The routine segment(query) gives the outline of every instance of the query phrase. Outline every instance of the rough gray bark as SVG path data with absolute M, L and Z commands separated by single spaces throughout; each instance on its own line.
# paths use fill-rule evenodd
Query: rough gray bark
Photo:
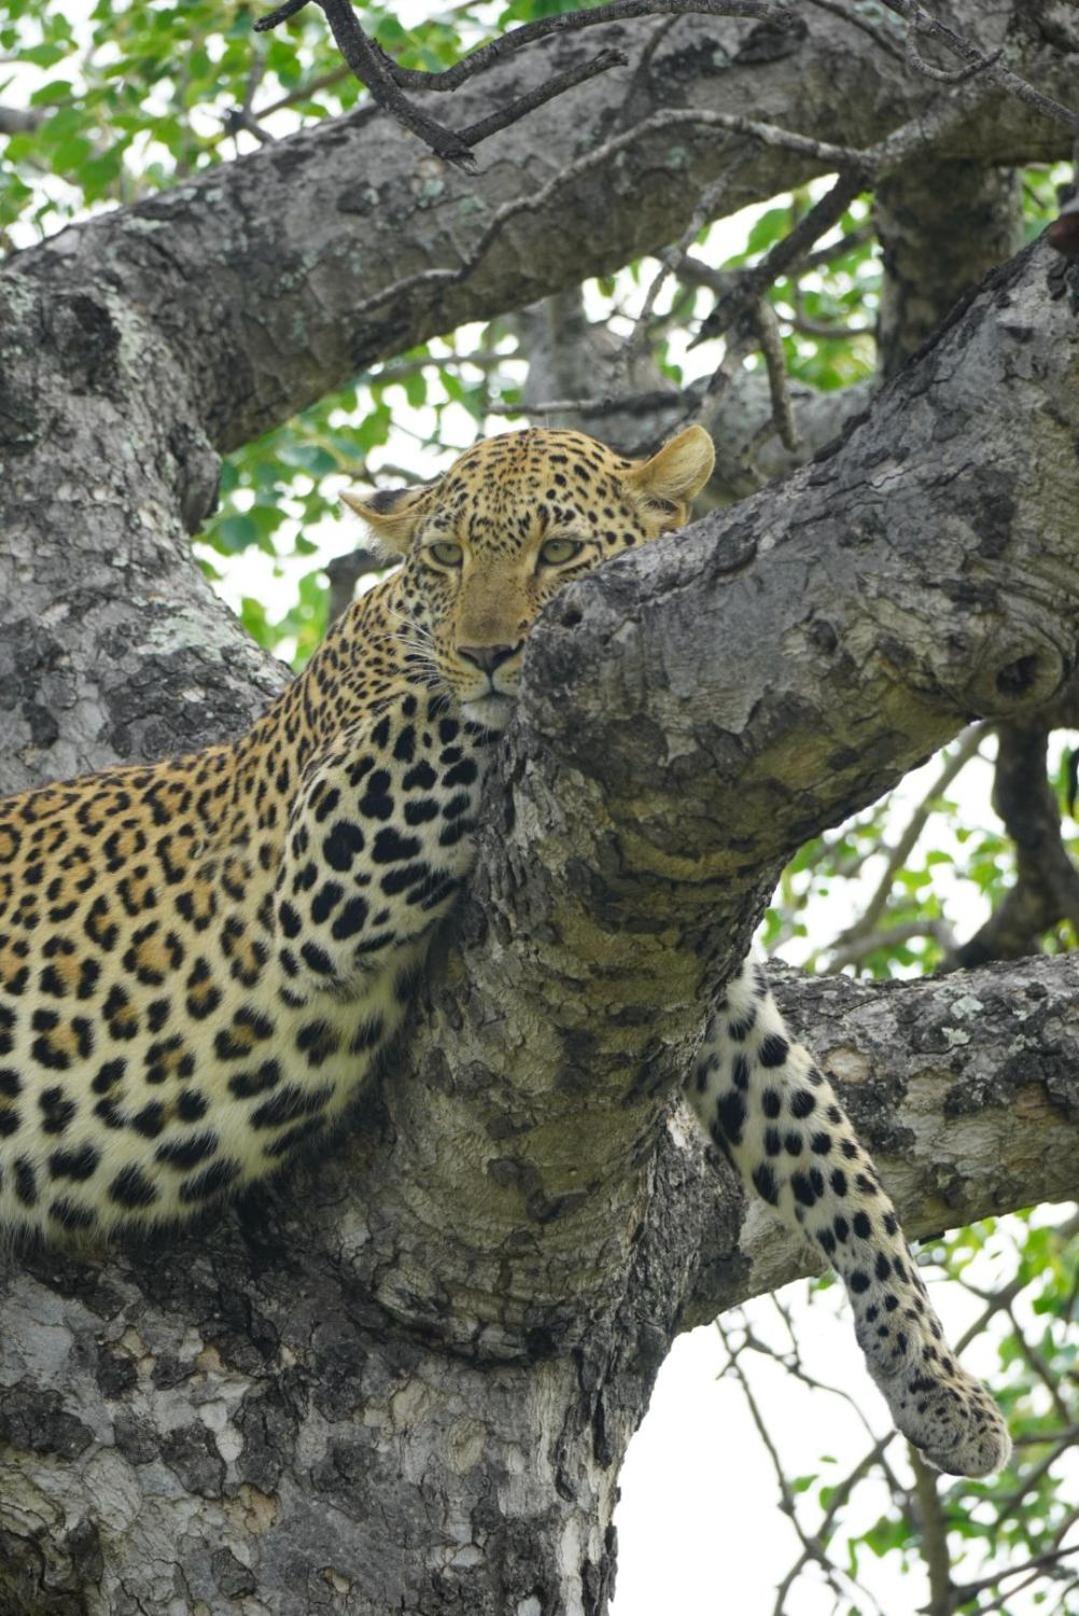
M 674 1332 L 803 1268 L 806 1257 L 745 1207 L 671 1098 L 721 973 L 741 952 L 776 869 L 795 843 L 885 788 L 974 714 L 1026 713 L 1058 692 L 1076 663 L 1079 293 L 1060 260 L 1038 248 L 998 275 L 832 455 L 732 511 L 612 567 L 562 597 L 534 640 L 521 720 L 506 748 L 473 893 L 433 966 L 411 1040 L 339 1157 L 213 1227 L 157 1252 L 5 1259 L 0 1274 L 0 1608 L 24 1616 L 206 1610 L 212 1612 L 602 1613 L 613 1569 L 611 1513 L 619 1463 Z M 292 410 L 375 353 L 560 285 L 673 235 L 721 154 L 716 141 L 643 141 L 604 181 L 633 206 L 596 208 L 591 178 L 556 210 L 569 242 L 589 214 L 581 251 L 559 244 L 548 217 L 524 217 L 470 283 L 435 307 L 391 301 L 377 316 L 349 312 L 377 281 L 461 249 L 487 206 L 566 158 L 565 118 L 528 131 L 534 155 L 515 169 L 511 136 L 465 208 L 465 191 L 376 120 L 348 120 L 17 258 L 4 275 L 0 596 L 0 787 L 205 740 L 239 727 L 277 680 L 194 577 L 183 542 L 212 499 L 213 452 Z M 1062 960 L 916 985 L 799 984 L 794 1019 L 828 1057 L 914 1231 L 1065 1193 L 1076 1144 L 1076 967 Z M 930 92 L 887 61 L 869 70 L 866 39 L 825 14 L 800 61 L 721 69 L 723 92 L 782 122 L 784 94 L 819 133 L 867 142 Z M 678 25 L 621 114 L 679 95 L 711 97 L 720 25 Z M 997 106 L 948 150 L 996 161 L 1057 151 L 1057 134 Z M 745 196 L 806 172 L 763 155 L 746 165 Z M 1070 59 L 1043 34 L 1026 69 L 1050 89 Z M 610 82 L 599 80 L 590 132 L 613 125 Z M 1025 9 L 1024 28 L 1068 22 L 1043 5 Z
M 885 276 L 878 323 L 881 373 L 889 378 L 923 342 L 971 285 L 1018 250 L 1024 237 L 1020 177 L 1014 170 L 990 167 L 966 160 L 911 164 L 884 178 L 875 193 L 875 223 L 883 248 Z

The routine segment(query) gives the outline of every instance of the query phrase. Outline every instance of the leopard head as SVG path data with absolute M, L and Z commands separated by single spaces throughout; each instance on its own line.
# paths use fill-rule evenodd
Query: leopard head
M 402 636 L 413 658 L 426 659 L 431 679 L 449 691 L 468 717 L 496 730 L 507 722 L 518 685 L 526 637 L 542 607 L 561 586 L 606 559 L 685 524 L 691 499 L 706 484 L 714 463 L 713 444 L 704 429 L 692 425 L 647 459 L 628 459 L 576 430 L 535 429 L 492 437 L 472 446 L 438 479 L 422 486 L 342 498 L 363 518 L 386 559 L 402 558 L 396 589 Z

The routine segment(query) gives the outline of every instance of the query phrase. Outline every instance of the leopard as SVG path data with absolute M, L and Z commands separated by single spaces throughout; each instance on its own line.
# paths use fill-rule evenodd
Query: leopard
M 304 670 L 239 738 L 157 763 L 118 766 L 0 800 L 0 1228 L 31 1241 L 102 1241 L 194 1220 L 279 1172 L 331 1134 L 401 1030 L 434 933 L 469 878 L 489 764 L 515 706 L 529 632 L 545 605 L 571 578 L 683 527 L 714 466 L 713 443 L 700 425 L 689 425 L 649 456 L 626 456 L 573 429 L 535 428 L 479 440 L 432 481 L 343 497 L 378 547 L 386 572 L 337 619 Z M 939 1470 L 984 1476 L 1007 1462 L 1009 1435 L 994 1399 L 955 1361 L 881 1179 L 824 1072 L 786 1028 L 761 963 L 750 955 L 711 1007 L 684 1094 L 709 1139 L 778 1218 L 809 1241 L 847 1288 L 861 1350 L 899 1428 Z

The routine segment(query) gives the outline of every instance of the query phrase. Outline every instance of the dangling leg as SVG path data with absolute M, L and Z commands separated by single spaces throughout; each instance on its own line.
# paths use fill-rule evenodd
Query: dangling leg
M 857 1337 L 872 1376 L 887 1401 L 897 1427 L 942 1471 L 983 1476 L 1006 1463 L 1011 1445 L 1000 1411 L 985 1389 L 956 1363 L 906 1244 L 893 1207 L 832 1088 L 804 1047 L 791 1041 L 760 966 L 748 959 L 728 988 L 726 1002 L 710 1019 L 696 1068 L 687 1082 L 687 1095 L 707 1131 L 753 1187 L 791 1227 L 798 1227 L 814 1241 L 843 1280 L 853 1307 Z

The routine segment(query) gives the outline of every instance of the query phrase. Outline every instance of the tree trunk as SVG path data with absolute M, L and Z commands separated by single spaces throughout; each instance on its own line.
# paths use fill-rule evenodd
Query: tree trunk
M 746 503 L 616 563 L 559 596 L 533 638 L 520 714 L 492 785 L 476 880 L 436 958 L 407 1043 L 342 1150 L 202 1230 L 147 1251 L 0 1258 L 0 1609 L 14 1616 L 193 1611 L 601 1615 L 611 1586 L 617 1469 L 674 1333 L 807 1268 L 810 1255 L 744 1200 L 674 1097 L 714 992 L 742 953 L 778 868 L 797 843 L 879 794 L 974 715 L 1024 716 L 1059 693 L 1074 668 L 1078 636 L 1079 282 L 1062 260 L 1038 246 L 995 274 L 832 452 Z M 924 105 L 933 91 L 828 12 L 794 59 L 739 65 L 735 23 L 682 21 L 657 50 L 649 76 L 594 81 L 580 124 L 548 109 L 500 140 L 478 184 L 441 170 L 380 118 L 349 117 L 21 255 L 0 276 L 0 787 L 235 734 L 281 681 L 206 590 L 183 539 L 212 505 L 216 452 L 281 419 L 380 353 L 547 293 L 673 237 L 726 154 L 716 136 L 648 129 L 656 105 L 723 103 L 863 145 Z M 1067 1193 L 1079 1128 L 1076 964 L 1060 959 L 917 984 L 784 983 L 796 1022 L 830 1065 L 913 1233 Z M 521 213 L 464 282 L 393 284 L 423 267 L 460 262 L 502 201 L 532 192 L 590 138 L 629 126 L 640 137 L 542 210 Z M 1002 163 L 1060 152 L 1059 132 L 1010 102 L 952 132 L 944 156 Z M 747 158 L 732 205 L 806 177 L 814 165 L 763 149 Z M 1053 8 L 1033 7 L 1016 39 L 1047 90 L 1070 64 L 1036 29 Z M 576 47 L 561 40 L 539 59 L 564 65 Z

